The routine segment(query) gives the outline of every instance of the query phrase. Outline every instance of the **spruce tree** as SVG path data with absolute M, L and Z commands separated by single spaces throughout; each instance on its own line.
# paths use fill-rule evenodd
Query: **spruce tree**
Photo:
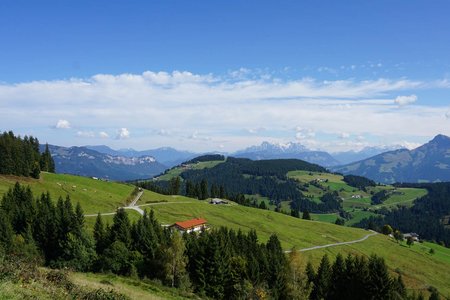
M 369 280 L 367 288 L 370 293 L 371 297 L 378 299 L 387 299 L 391 297 L 392 293 L 392 289 L 393 283 L 390 277 L 385 263 L 383 258 L 373 255 L 369 259 L 369 265 L 368 263 L 369 271 Z
M 327 255 L 324 255 L 319 266 L 314 282 L 314 286 L 311 294 L 310 299 L 314 300 L 327 299 L 330 286 L 330 283 L 332 272 L 329 260 Z
M 345 298 L 345 290 L 347 286 L 346 274 L 345 263 L 343 258 L 340 252 L 336 257 L 336 259 L 332 267 L 332 271 L 329 294 L 329 299 L 335 299 L 337 300 Z
M 102 214 L 98 213 L 95 224 L 94 223 L 93 235 L 95 242 L 96 250 L 97 254 L 101 255 L 107 246 L 107 242 L 106 233 L 101 215 Z
M 281 244 L 277 236 L 274 234 L 270 236 L 269 240 L 266 245 L 267 252 L 268 266 L 268 276 L 269 274 L 268 283 L 270 290 L 271 288 L 272 295 L 274 299 L 287 299 L 287 275 L 288 271 L 286 257 L 282 249 Z
M 131 235 L 130 228 L 131 230 L 130 222 L 128 216 L 126 212 L 123 208 L 119 208 L 116 212 L 116 213 L 113 219 L 113 223 L 111 227 L 110 233 L 112 242 L 117 241 L 121 241 L 126 247 L 130 247 L 131 245 Z
M 14 234 L 11 224 L 7 216 L 4 211 L 0 208 L 0 250 L 2 249 L 8 252 L 10 248 L 11 248 Z

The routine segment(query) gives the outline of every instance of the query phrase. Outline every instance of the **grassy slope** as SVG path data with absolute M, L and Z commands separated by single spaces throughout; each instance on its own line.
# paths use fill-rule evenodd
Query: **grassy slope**
M 324 188 L 333 191 L 337 191 L 343 199 L 343 209 L 352 214 L 353 218 L 346 222 L 346 225 L 352 225 L 358 222 L 364 218 L 375 214 L 369 211 L 363 209 L 378 209 L 382 207 L 390 208 L 399 205 L 411 206 L 416 198 L 424 196 L 428 192 L 424 189 L 408 188 L 400 188 L 396 189 L 392 186 L 378 186 L 368 188 L 368 192 L 361 191 L 346 184 L 343 180 L 343 176 L 335 174 L 301 171 L 293 171 L 288 173 L 288 176 L 302 183 L 308 183 L 316 179 L 323 180 L 320 183 Z M 371 190 L 375 193 L 381 190 L 388 190 L 392 192 L 391 196 L 381 205 L 371 205 Z M 312 195 L 316 202 L 325 192 L 313 185 L 309 185 L 308 192 L 304 192 L 305 195 Z M 329 214 L 315 214 L 312 218 L 321 221 L 334 223 L 336 219 Z M 363 198 L 358 199 L 352 198 L 353 195 L 359 195 Z
M 283 248 L 288 249 L 294 246 L 300 248 L 358 239 L 366 235 L 367 231 L 319 222 L 302 220 L 271 211 L 239 206 L 235 204 L 225 205 L 211 205 L 204 201 L 196 200 L 181 196 L 167 196 L 145 191 L 138 204 L 148 209 L 153 208 L 159 221 L 163 224 L 167 224 L 196 217 L 206 218 L 212 227 L 221 226 L 245 230 L 256 229 L 261 241 L 266 241 L 272 233 L 277 233 L 282 243 Z M 446 295 L 450 293 L 450 274 L 447 270 L 450 266 L 450 250 L 433 244 L 416 245 L 411 248 L 399 245 L 384 236 L 379 235 L 357 244 L 316 250 L 303 253 L 304 257 L 316 263 L 325 252 L 335 256 L 338 252 L 349 253 L 360 253 L 367 255 L 375 253 L 383 256 L 392 270 L 401 270 L 409 287 L 422 288 L 426 285 L 433 285 Z M 72 199 L 91 209 L 84 209 L 90 213 L 94 213 L 100 209 L 105 209 L 101 212 L 112 212 L 127 199 L 133 190 L 131 186 L 115 183 L 103 182 L 77 176 L 44 174 L 40 180 L 20 179 L 30 185 L 35 193 L 48 189 L 52 194 L 65 196 L 67 192 L 56 183 L 64 183 L 64 187 L 78 186 L 74 190 L 68 189 Z M 0 192 L 6 191 L 19 178 L 7 177 L 0 177 Z M 96 190 L 95 196 L 89 196 L 81 192 L 83 188 Z M 420 247 L 435 247 L 436 254 L 431 255 Z M 133 219 L 138 217 L 137 212 L 129 211 Z M 90 218 L 87 222 L 91 227 L 95 218 Z M 108 220 L 112 221 L 112 216 L 108 216 Z
M 283 215 L 279 213 L 235 205 L 212 205 L 205 202 L 182 197 L 165 198 L 174 204 L 156 204 L 151 206 L 154 210 L 158 219 L 163 223 L 170 224 L 176 221 L 185 220 L 196 217 L 202 217 L 207 219 L 208 223 L 214 227 L 219 226 L 225 226 L 236 229 L 248 230 L 252 228 L 256 229 L 261 241 L 266 241 L 270 234 L 277 233 L 285 250 L 294 246 L 300 248 L 358 239 L 369 233 L 364 230 L 311 221 L 306 221 Z M 349 245 L 304 252 L 305 259 L 310 259 L 317 264 L 322 255 L 327 253 L 334 257 L 338 252 L 346 253 L 357 253 L 365 255 L 377 254 L 384 257 L 392 271 L 400 270 L 409 288 L 417 288 L 422 289 L 429 285 L 433 285 L 446 295 L 450 292 L 450 286 L 446 283 L 450 281 L 450 274 L 447 270 L 450 266 L 450 249 L 433 244 L 418 244 L 410 248 L 398 244 L 385 236 L 378 235 L 360 243 Z M 424 245 L 435 248 L 436 253 L 432 255 L 422 249 Z M 146 192 L 148 198 L 160 199 L 164 197 L 157 194 Z M 184 201 L 192 202 L 183 204 Z
M 54 201 L 60 196 L 65 198 L 68 194 L 74 203 L 80 202 L 85 214 L 94 214 L 100 212 L 112 212 L 129 202 L 131 194 L 134 188 L 133 186 L 112 182 L 106 182 L 79 176 L 61 174 L 41 173 L 41 178 L 37 180 L 35 179 L 11 176 L 0 175 L 0 196 L 16 183 L 17 180 L 20 184 L 30 185 L 34 195 L 37 196 L 44 192 L 49 191 Z
M 182 292 L 176 289 L 172 289 L 150 281 L 144 281 L 131 278 L 118 276 L 111 274 L 76 273 L 71 273 L 70 278 L 77 285 L 91 289 L 97 289 L 101 288 L 105 290 L 109 290 L 112 289 L 133 299 L 150 299 L 154 300 L 171 299 L 187 299 L 191 298 L 198 299 L 195 295 L 190 294 L 185 296 L 180 293 Z

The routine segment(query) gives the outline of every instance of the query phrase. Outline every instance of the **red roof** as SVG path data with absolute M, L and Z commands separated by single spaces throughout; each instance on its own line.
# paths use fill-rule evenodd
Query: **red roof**
M 188 229 L 205 224 L 207 222 L 205 219 L 197 218 L 198 219 L 194 219 L 180 222 L 177 222 L 173 225 L 175 225 L 183 229 Z

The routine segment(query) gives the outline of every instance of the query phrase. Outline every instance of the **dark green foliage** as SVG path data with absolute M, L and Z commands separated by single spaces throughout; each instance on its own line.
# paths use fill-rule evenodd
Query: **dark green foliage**
M 388 191 L 384 190 L 382 190 L 376 193 L 371 197 L 371 201 L 372 205 L 376 205 L 381 204 L 390 197 Z
M 41 154 L 40 161 L 40 170 L 43 171 L 54 173 L 55 171 L 55 164 L 48 147 L 48 144 L 46 144 L 44 152 Z
M 135 265 L 141 258 L 141 254 L 135 251 L 130 251 L 126 244 L 119 240 L 115 240 L 109 247 L 105 249 L 103 254 L 100 259 L 101 263 L 101 270 L 106 271 L 110 271 L 116 274 L 121 275 L 133 275 L 136 273 L 136 269 Z
M 3 210 L 4 209 L 0 209 L 0 253 L 4 250 L 8 251 L 11 247 L 12 245 L 12 241 L 14 233 L 10 222 L 7 216 Z
M 266 160 L 254 161 L 247 159 L 228 157 L 224 163 L 219 164 L 212 168 L 207 168 L 199 170 L 192 169 L 184 171 L 180 176 L 185 180 L 185 194 L 190 197 L 196 197 L 200 199 L 205 199 L 205 190 L 202 186 L 202 181 L 207 179 L 208 187 L 205 189 L 212 192 L 213 196 L 217 196 L 217 192 L 216 188 L 219 187 L 219 197 L 223 198 L 226 196 L 233 198 L 241 194 L 258 194 L 269 198 L 275 202 L 278 203 L 284 200 L 291 199 L 296 202 L 296 210 L 302 210 L 305 208 L 316 211 L 320 210 L 315 203 L 304 198 L 295 181 L 286 177 L 289 171 L 302 170 L 326 172 L 325 168 L 299 160 L 292 159 Z M 169 182 L 161 181 L 149 181 L 138 183 L 142 187 L 157 191 L 158 188 L 164 191 L 168 190 Z
M 329 260 L 327 255 L 323 255 L 322 259 L 316 274 L 314 281 L 314 286 L 310 295 L 310 299 L 315 300 L 326 299 L 328 295 L 330 288 L 332 272 Z
M 176 176 L 178 177 L 174 177 L 170 180 L 169 189 L 169 194 L 174 195 L 176 195 L 180 193 L 181 183 L 180 177 Z
M 208 184 L 206 180 L 204 179 L 202 179 L 200 183 L 200 185 L 198 197 L 200 200 L 204 200 L 208 198 L 209 197 L 208 190 Z
M 0 174 L 6 174 L 38 178 L 41 170 L 54 172 L 54 162 L 48 151 L 41 155 L 39 151 L 39 141 L 35 138 L 26 136 L 22 138 L 19 136 L 15 136 L 13 132 L 11 131 L 0 134 Z M 45 161 L 46 168 L 42 170 L 41 163 Z
M 302 219 L 307 220 L 311 220 L 311 218 L 310 214 L 308 210 L 304 210 L 302 215 Z
M 345 225 L 345 220 L 341 218 L 338 217 L 335 222 L 336 225 Z
M 297 218 L 300 218 L 300 212 L 297 210 L 291 209 L 291 211 L 290 215 Z
M 268 278 L 268 285 L 272 293 L 273 299 L 287 299 L 286 291 L 287 293 L 287 281 L 288 267 L 285 255 L 281 247 L 281 245 L 276 235 L 271 235 L 266 245 L 267 252 L 268 270 L 269 277 Z
M 392 295 L 393 289 L 393 282 L 389 275 L 388 271 L 383 258 L 372 255 L 369 259 L 368 267 L 369 269 L 369 275 L 368 290 L 371 295 L 376 299 L 388 299 Z
M 353 175 L 345 175 L 343 179 L 349 186 L 355 187 L 361 190 L 365 190 L 368 187 L 372 187 L 376 186 L 376 183 L 372 180 L 369 179 L 365 177 Z
M 111 242 L 120 241 L 128 248 L 131 246 L 131 227 L 129 219 L 127 214 L 123 208 L 119 208 L 114 216 L 113 223 L 109 235 L 109 239 Z
M 224 161 L 225 159 L 226 158 L 222 155 L 216 154 L 208 154 L 210 155 L 205 155 L 197 157 L 186 162 L 186 164 L 191 164 L 200 162 L 217 161 Z
M 431 293 L 429 297 L 429 300 L 439 300 L 441 299 L 439 293 L 437 289 L 433 287 L 430 287 L 429 289 Z
M 383 225 L 382 229 L 382 233 L 385 235 L 387 235 L 392 234 L 393 230 L 391 226 L 387 224 Z
M 375 227 L 381 228 L 385 224 L 390 224 L 392 227 L 397 228 L 403 232 L 414 232 L 420 235 L 422 239 L 434 240 L 438 242 L 443 242 L 446 246 L 450 246 L 450 230 L 446 228 L 441 222 L 441 218 L 450 214 L 450 201 L 447 200 L 450 198 L 450 183 L 419 184 L 407 184 L 397 185 L 402 187 L 427 188 L 428 194 L 414 201 L 414 206 L 410 208 L 402 207 L 385 212 L 384 216 L 366 218 L 354 226 L 368 228 L 369 223 L 373 223 Z
M 35 206 L 33 196 L 30 188 L 21 186 L 17 181 L 13 188 L 8 190 L 8 192 L 3 195 L 1 206 L 6 213 L 15 232 L 19 233 L 24 233 L 32 221 L 35 216 Z

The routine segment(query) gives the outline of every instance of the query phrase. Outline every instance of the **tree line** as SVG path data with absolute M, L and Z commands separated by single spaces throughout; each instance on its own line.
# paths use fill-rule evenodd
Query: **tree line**
M 389 210 L 383 209 L 377 211 L 381 216 L 366 218 L 354 226 L 365 228 L 369 228 L 380 231 L 385 223 L 393 227 L 398 229 L 402 232 L 414 232 L 420 235 L 422 239 L 433 240 L 441 243 L 450 248 L 450 229 L 447 229 L 440 219 L 450 214 L 450 183 L 428 183 L 426 184 L 399 184 L 398 187 L 406 187 L 423 188 L 427 189 L 428 194 L 414 201 L 414 205 L 410 208 L 402 206 L 396 209 Z
M 217 197 L 231 199 L 241 199 L 243 195 L 259 195 L 269 198 L 277 206 L 283 201 L 292 201 L 291 209 L 300 211 L 323 212 L 335 212 L 341 209 L 340 200 L 332 193 L 325 195 L 323 203 L 316 203 L 304 196 L 297 182 L 286 175 L 289 171 L 298 170 L 304 170 L 314 172 L 327 172 L 323 167 L 299 160 L 291 159 L 253 161 L 248 159 L 228 157 L 226 161 L 212 168 L 197 170 L 186 170 L 180 174 L 180 178 L 175 177 L 168 181 L 157 180 L 136 183 L 141 187 L 165 194 L 180 194 L 202 200 L 211 197 Z M 237 202 L 246 205 L 247 201 Z
M 29 188 L 17 184 L 2 197 L 0 213 L 0 253 L 5 253 L 10 257 L 21 256 L 31 259 L 42 259 L 44 265 L 59 268 L 69 268 L 80 271 L 111 272 L 120 275 L 156 279 L 169 286 L 195 293 L 203 297 L 218 299 L 409 299 L 421 299 L 416 295 L 407 295 L 401 276 L 394 277 L 390 275 L 383 259 L 374 255 L 369 257 L 349 255 L 345 259 L 339 254 L 333 263 L 325 255 L 317 269 L 310 263 L 306 264 L 299 252 L 294 249 L 286 255 L 277 236 L 273 234 L 266 243 L 259 242 L 256 232 L 252 230 L 246 233 L 222 227 L 206 231 L 181 235 L 177 232 L 161 226 L 151 211 L 132 223 L 124 209 L 118 209 L 111 224 L 105 223 L 101 215 L 97 216 L 92 235 L 85 231 L 83 212 L 78 203 L 74 209 L 69 198 L 59 198 L 54 205 L 50 195 L 46 193 L 35 199 Z
M 31 136 L 25 136 L 22 138 L 19 136 L 15 136 L 13 132 L 9 131 L 10 132 L 3 132 L 0 136 L 0 174 L 4 174 L 37 178 L 39 178 L 40 171 L 55 172 L 55 165 L 47 145 L 44 152 L 41 154 L 40 152 L 38 139 Z

